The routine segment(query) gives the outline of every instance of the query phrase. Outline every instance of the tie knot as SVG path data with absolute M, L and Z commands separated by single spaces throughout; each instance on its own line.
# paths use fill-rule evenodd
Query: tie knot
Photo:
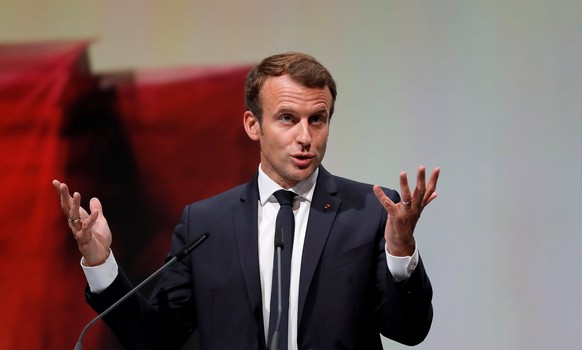
M 293 200 L 294 198 L 297 194 L 291 191 L 283 190 L 278 190 L 273 194 L 281 206 L 286 205 L 292 206 L 293 204 Z

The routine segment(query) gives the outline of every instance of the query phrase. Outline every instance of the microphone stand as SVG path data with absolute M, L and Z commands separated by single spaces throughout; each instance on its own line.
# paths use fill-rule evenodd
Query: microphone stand
M 122 297 L 92 320 L 85 326 L 81 333 L 75 346 L 74 350 L 82 350 L 82 340 L 88 329 L 118 306 L 120 304 L 136 292 L 142 287 L 155 277 L 167 267 L 177 261 L 182 259 L 186 256 L 208 238 L 209 234 L 207 233 L 190 242 L 177 254 L 170 259 L 170 260 Z
M 279 329 L 282 313 L 282 299 L 281 290 L 282 286 L 281 277 L 281 252 L 284 247 L 283 235 L 284 235 L 282 226 L 280 232 L 280 238 L 278 234 L 275 240 L 275 245 L 277 256 L 277 285 L 278 287 L 277 320 L 275 328 L 269 349 L 272 350 L 278 350 L 278 343 Z

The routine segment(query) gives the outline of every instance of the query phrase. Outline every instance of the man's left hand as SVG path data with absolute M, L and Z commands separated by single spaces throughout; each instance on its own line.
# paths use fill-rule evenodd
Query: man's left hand
M 437 197 L 436 191 L 436 187 L 440 171 L 438 167 L 434 169 L 427 185 L 425 181 L 425 166 L 420 166 L 418 170 L 416 186 L 413 193 L 411 193 L 406 172 L 401 172 L 400 176 L 401 202 L 395 203 L 390 199 L 378 185 L 373 185 L 373 190 L 379 201 L 386 210 L 388 214 L 388 219 L 385 230 L 385 238 L 387 245 L 388 252 L 394 256 L 410 256 L 414 253 L 415 245 L 415 241 L 413 236 L 415 227 L 424 208 L 433 200 Z

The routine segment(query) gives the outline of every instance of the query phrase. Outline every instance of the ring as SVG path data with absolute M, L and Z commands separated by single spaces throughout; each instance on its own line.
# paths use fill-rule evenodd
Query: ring
M 70 223 L 75 224 L 81 221 L 81 219 L 76 217 L 71 216 L 68 220 Z
M 402 201 L 402 203 L 404 206 L 408 206 L 413 202 L 411 201 Z

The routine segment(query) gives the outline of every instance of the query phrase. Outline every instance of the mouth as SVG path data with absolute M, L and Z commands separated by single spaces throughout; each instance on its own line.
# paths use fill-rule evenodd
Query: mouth
M 296 154 L 292 154 L 291 157 L 300 160 L 306 160 L 313 159 L 315 156 L 313 154 L 307 153 L 294 153 Z
M 315 156 L 308 154 L 296 154 L 291 157 L 301 160 L 303 160 L 311 159 Z
M 315 157 L 314 155 L 310 154 L 295 154 L 291 157 L 296 165 L 301 168 L 305 168 L 311 165 L 312 161 Z

